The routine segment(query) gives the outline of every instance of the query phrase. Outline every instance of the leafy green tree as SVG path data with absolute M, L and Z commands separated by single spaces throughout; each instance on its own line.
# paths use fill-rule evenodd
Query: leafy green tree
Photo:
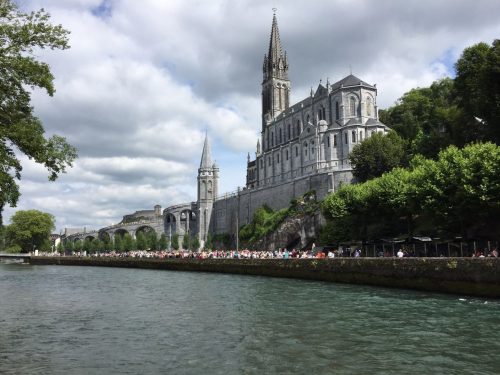
M 137 250 L 145 250 L 147 247 L 147 243 L 146 238 L 143 232 L 138 232 L 136 235 L 136 240 Z
M 191 245 L 191 250 L 196 251 L 198 251 L 200 248 L 200 242 L 198 236 L 195 236 L 192 241 L 190 245 Z
M 177 250 L 179 249 L 179 237 L 177 233 L 172 236 L 172 239 L 171 243 L 172 249 Z
M 455 83 L 459 102 L 465 113 L 465 124 L 464 131 L 468 131 L 468 141 L 479 140 L 490 140 L 499 144 L 500 140 L 500 40 L 496 39 L 491 47 L 485 43 L 479 43 L 465 49 L 455 65 L 456 74 Z
M 183 236 L 182 247 L 182 248 L 186 250 L 190 248 L 190 242 L 191 244 L 190 237 L 189 233 L 187 233 Z
M 115 233 L 114 240 L 114 250 L 117 252 L 123 252 L 124 250 L 123 238 L 122 237 L 120 234 Z
M 64 247 L 62 241 L 60 241 L 57 246 L 56 249 L 58 253 L 62 254 L 64 251 Z
M 158 239 L 157 234 L 155 230 L 151 230 L 147 235 L 147 246 L 151 251 L 155 251 L 158 250 Z
M 126 251 L 130 251 L 135 250 L 136 244 L 134 240 L 130 234 L 128 233 L 127 232 L 124 236 L 123 241 L 123 249 Z
M 160 237 L 159 241 L 158 246 L 160 250 L 166 250 L 168 246 L 168 240 L 167 236 L 163 233 Z
M 378 177 L 394 168 L 402 165 L 404 160 L 405 147 L 405 143 L 402 138 L 398 136 L 395 132 L 391 132 L 386 135 L 378 133 L 373 134 L 362 142 L 354 147 L 349 157 L 350 162 L 353 168 L 353 175 L 361 182 L 366 181 L 374 177 Z
M 74 243 L 74 250 L 78 252 L 82 251 L 83 249 L 83 241 L 79 239 Z
M 102 239 L 102 243 L 103 251 L 108 252 L 112 250 L 113 248 L 113 244 L 109 235 L 103 235 Z
M 68 49 L 68 32 L 59 25 L 55 26 L 49 23 L 49 14 L 42 10 L 28 14 L 21 12 L 12 0 L 0 0 L 0 162 L 0 227 L 2 223 L 2 213 L 5 203 L 15 207 L 20 194 L 16 180 L 20 180 L 22 167 L 20 158 L 22 154 L 47 168 L 49 172 L 49 180 L 54 180 L 69 167 L 77 156 L 75 148 L 67 143 L 65 139 L 56 135 L 46 139 L 41 121 L 34 115 L 34 110 L 31 104 L 31 88 L 43 88 L 51 97 L 54 93 L 53 77 L 47 64 L 36 59 L 36 52 L 40 49 Z
M 74 243 L 70 240 L 66 240 L 64 246 L 66 251 L 71 254 L 74 250 Z
M 21 248 L 23 252 L 28 252 L 36 249 L 45 250 L 48 242 L 50 247 L 50 234 L 55 228 L 54 218 L 52 215 L 36 210 L 28 210 L 24 211 L 18 211 L 10 218 L 11 224 L 6 227 L 6 238 L 9 246 L 17 245 Z
M 88 237 L 84 239 L 83 243 L 82 250 L 87 252 L 88 254 L 92 249 L 92 243 L 91 245 L 92 240 Z
M 207 238 L 204 246 L 205 250 L 213 250 L 213 243 L 211 233 L 207 234 Z

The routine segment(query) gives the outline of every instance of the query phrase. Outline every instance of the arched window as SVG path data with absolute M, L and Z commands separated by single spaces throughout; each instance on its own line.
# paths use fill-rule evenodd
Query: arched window
M 298 147 L 295 148 L 296 151 L 295 155 L 296 153 L 296 157 L 298 157 Z
M 287 148 L 286 153 L 286 159 L 288 162 L 289 156 L 289 152 Z
M 280 127 L 279 132 L 279 144 L 283 143 L 282 142 L 282 130 Z
M 327 136 L 327 147 L 330 147 L 330 136 Z
M 336 147 L 337 145 L 337 135 L 334 135 L 333 138 L 333 146 Z
M 339 103 L 338 100 L 335 104 L 335 110 L 336 116 L 336 120 L 339 120 L 340 118 L 340 114 Z
M 368 97 L 366 103 L 366 114 L 367 116 L 371 116 L 372 114 L 372 101 L 371 97 Z
M 299 136 L 301 132 L 300 125 L 300 120 L 297 120 L 297 136 Z
M 308 125 L 310 121 L 310 115 L 308 114 L 306 118 L 306 125 Z
M 352 132 L 352 142 L 355 143 L 356 141 L 356 132 L 354 129 Z
M 268 160 L 268 164 L 270 167 L 272 163 L 271 162 L 271 158 L 269 155 Z
M 280 160 L 280 156 L 281 155 L 277 154 L 277 164 L 279 164 Z
M 351 116 L 355 116 L 356 114 L 356 101 L 354 97 L 351 97 L 350 100 L 350 114 Z
M 307 149 L 308 145 L 306 141 L 304 144 L 304 153 L 306 157 L 307 155 Z
M 271 147 L 274 146 L 274 132 L 271 132 Z
M 291 137 L 291 126 L 292 125 L 288 124 L 288 135 L 287 139 L 289 140 Z
M 345 139 L 345 144 L 348 144 L 348 132 L 346 132 L 344 133 Z

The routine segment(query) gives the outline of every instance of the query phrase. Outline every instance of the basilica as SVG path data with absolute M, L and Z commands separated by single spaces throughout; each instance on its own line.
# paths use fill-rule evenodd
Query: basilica
M 122 223 L 99 230 L 99 237 L 104 232 L 112 237 L 121 231 L 129 232 L 133 235 L 146 226 L 143 218 L 155 223 L 148 226 L 159 234 L 165 233 L 171 241 L 176 234 L 182 243 L 183 236 L 197 236 L 202 246 L 209 234 L 234 236 L 239 227 L 250 222 L 255 211 L 264 205 L 276 210 L 289 206 L 291 200 L 313 191 L 318 199 L 323 199 L 327 194 L 336 190 L 340 185 L 354 182 L 348 155 L 355 146 L 376 132 L 387 133 L 389 129 L 378 120 L 377 93 L 376 85 L 372 85 L 351 74 L 335 83 L 320 83 L 315 90 L 311 90 L 310 95 L 297 103 L 290 103 L 291 82 L 289 78 L 289 61 L 281 43 L 276 15 L 273 14 L 268 53 L 264 55 L 263 65 L 261 135 L 257 143 L 254 159 L 248 154 L 246 183 L 244 188 L 229 194 L 220 194 L 218 190 L 219 168 L 212 160 L 210 144 L 206 136 L 197 178 L 197 200 L 165 208 L 162 213 L 160 205 L 153 210 L 139 211 L 135 214 L 125 216 Z M 135 225 L 134 218 L 142 218 Z

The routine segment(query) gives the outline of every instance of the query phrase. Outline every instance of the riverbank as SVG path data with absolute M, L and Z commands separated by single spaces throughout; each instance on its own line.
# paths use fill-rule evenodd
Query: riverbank
M 50 257 L 31 257 L 30 264 L 37 265 L 92 266 L 101 267 L 117 267 L 170 270 L 177 271 L 211 272 L 291 278 L 392 287 L 486 297 L 500 298 L 500 258 L 346 258 L 324 259 L 164 259 L 138 258 Z

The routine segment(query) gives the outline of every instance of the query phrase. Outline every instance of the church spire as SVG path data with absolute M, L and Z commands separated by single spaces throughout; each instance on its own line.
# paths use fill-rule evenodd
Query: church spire
M 272 24 L 268 54 L 264 56 L 264 82 L 266 79 L 273 78 L 288 79 L 288 65 L 286 53 L 283 53 L 276 16 L 276 10 L 274 7 L 273 11 L 274 11 Z
M 212 168 L 213 163 L 212 162 L 211 156 L 210 147 L 208 140 L 208 134 L 206 134 L 203 148 L 201 160 L 200 165 L 200 169 L 208 169 Z

